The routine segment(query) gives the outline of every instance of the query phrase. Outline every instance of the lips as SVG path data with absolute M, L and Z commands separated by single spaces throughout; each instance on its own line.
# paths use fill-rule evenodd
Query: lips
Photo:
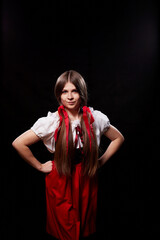
M 67 102 L 67 104 L 71 105 L 75 104 L 75 102 Z

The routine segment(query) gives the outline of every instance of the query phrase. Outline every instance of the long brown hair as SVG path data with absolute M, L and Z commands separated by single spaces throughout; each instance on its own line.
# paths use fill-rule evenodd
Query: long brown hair
M 62 119 L 62 123 L 59 131 L 55 149 L 54 159 L 58 173 L 63 174 L 67 176 L 71 176 L 72 170 L 74 165 L 73 163 L 75 152 L 75 148 L 73 142 L 71 123 L 69 121 L 69 126 L 68 149 L 68 153 L 66 146 L 66 129 L 64 117 L 63 113 L 61 113 Z M 88 115 L 89 128 L 91 139 L 91 149 L 90 146 L 89 137 L 83 117 L 81 119 L 81 125 L 83 137 L 83 154 L 82 165 L 83 175 L 94 176 L 96 172 L 98 164 L 98 150 L 96 138 L 94 131 L 91 130 L 90 118 L 92 118 L 88 112 L 87 117 Z M 61 97 L 62 91 L 65 85 L 69 80 L 76 88 L 80 95 L 81 101 L 81 107 L 86 106 L 87 104 L 87 87 L 85 82 L 82 76 L 77 72 L 73 70 L 69 70 L 71 71 L 67 71 L 60 75 L 55 85 L 54 92 L 58 102 L 61 104 Z M 93 131 L 93 136 L 92 134 Z

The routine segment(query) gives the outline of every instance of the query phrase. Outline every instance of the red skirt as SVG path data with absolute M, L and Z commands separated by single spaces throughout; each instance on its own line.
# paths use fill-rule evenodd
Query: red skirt
M 52 172 L 46 175 L 46 196 L 47 216 L 46 229 L 49 234 L 60 240 L 79 240 L 80 236 L 86 237 L 92 234 L 96 231 L 96 222 L 97 200 L 97 191 L 98 187 L 97 176 L 91 178 L 87 176 L 82 176 L 81 171 L 82 163 L 76 164 L 71 177 L 61 176 L 58 174 L 53 161 L 53 168 Z

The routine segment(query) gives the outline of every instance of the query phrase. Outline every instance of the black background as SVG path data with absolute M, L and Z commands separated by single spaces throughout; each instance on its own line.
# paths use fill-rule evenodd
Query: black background
M 99 172 L 99 183 L 97 229 L 97 240 L 124 238 L 131 239 L 138 237 L 156 239 L 159 234 L 160 224 L 159 216 L 160 212 L 159 203 L 159 152 L 158 138 L 159 122 L 158 115 L 159 101 L 158 78 L 158 43 L 159 37 L 158 12 L 158 1 L 88 1 L 83 0 L 79 1 L 36 1 L 4 0 L 1 5 L 2 35 L 2 72 L 1 111 L 2 115 L 1 136 L 1 197 L 1 217 L 2 239 L 9 240 L 13 238 L 23 240 L 32 238 L 42 240 L 46 239 L 45 234 L 45 196 L 44 175 L 32 168 L 23 161 L 12 147 L 11 143 L 20 134 L 30 128 L 39 117 L 46 116 L 48 111 L 56 111 L 58 105 L 54 97 L 53 91 L 54 85 L 59 75 L 66 70 L 73 69 L 79 71 L 87 82 L 89 95 L 88 105 L 105 113 L 109 118 L 112 124 L 122 132 L 125 138 L 125 142 L 122 147 Z M 42 163 L 52 157 L 41 142 L 31 147 L 35 155 Z M 102 152 L 106 149 L 108 143 L 107 139 L 102 138 L 101 144 Z

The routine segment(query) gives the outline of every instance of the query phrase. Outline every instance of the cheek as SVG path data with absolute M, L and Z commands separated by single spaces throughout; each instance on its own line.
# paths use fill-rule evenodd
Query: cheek
M 60 102 L 63 102 L 65 99 L 63 95 L 60 97 Z
M 75 97 L 76 100 L 79 101 L 81 100 L 79 99 L 81 99 L 79 94 L 78 93 Z
M 78 103 L 81 103 L 81 99 L 80 96 L 78 97 L 77 98 Z

